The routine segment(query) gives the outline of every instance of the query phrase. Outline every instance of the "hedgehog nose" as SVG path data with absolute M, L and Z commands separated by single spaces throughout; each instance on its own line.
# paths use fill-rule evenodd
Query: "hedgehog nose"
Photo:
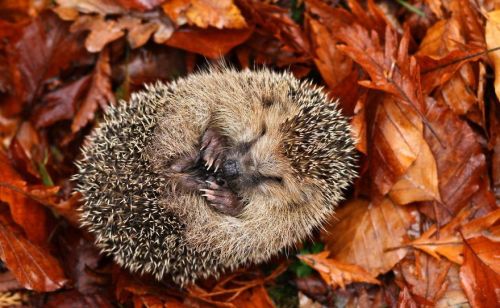
M 222 171 L 224 175 L 227 179 L 232 179 L 236 177 L 240 174 L 240 165 L 238 161 L 234 160 L 227 160 L 223 163 L 222 167 Z

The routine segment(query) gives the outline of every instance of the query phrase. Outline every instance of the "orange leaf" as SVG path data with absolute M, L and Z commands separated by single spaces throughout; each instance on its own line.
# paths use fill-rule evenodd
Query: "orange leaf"
M 220 29 L 224 28 L 231 29 L 239 29 L 247 27 L 245 20 L 237 6 L 233 2 L 232 0 L 173 0 L 162 5 L 164 12 L 178 25 L 182 25 L 187 22 L 190 25 L 195 25 L 202 28 L 206 28 L 210 26 Z
M 375 204 L 360 199 L 356 199 L 348 203 L 337 211 L 335 216 L 322 234 L 322 238 L 326 245 L 326 249 L 331 252 L 333 258 L 341 262 L 353 264 L 364 268 L 373 276 L 387 272 L 406 255 L 407 249 L 392 249 L 404 245 L 407 230 L 410 226 L 412 219 L 406 208 L 396 205 L 388 199 L 384 199 L 379 203 Z
M 413 164 L 408 168 L 406 173 L 395 183 L 389 194 L 390 198 L 399 204 L 407 204 L 419 201 L 433 201 L 431 200 L 441 201 L 438 185 L 438 178 L 436 162 L 427 142 L 422 138 L 421 141 L 420 150 Z
M 467 296 L 473 307 L 497 307 L 500 302 L 500 267 L 499 263 L 500 253 L 500 242 L 495 242 L 485 237 L 482 236 L 466 240 L 466 244 L 464 247 L 464 263 L 461 268 L 460 273 L 461 282 Z
M 381 283 L 360 266 L 338 261 L 334 259 L 328 258 L 329 253 L 328 251 L 324 251 L 317 254 L 299 255 L 298 258 L 305 262 L 308 265 L 317 270 L 325 282 L 334 288 L 339 286 L 345 290 L 345 286 L 353 282 L 365 282 L 375 284 L 379 284 Z
M 500 9 L 493 11 L 488 13 L 488 18 L 485 29 L 486 35 L 486 40 L 487 48 L 490 49 L 500 47 Z M 494 84 L 496 96 L 500 101 L 500 50 L 489 53 L 488 55 L 493 65 L 495 72 L 495 80 Z
M 410 245 L 425 252 L 434 257 L 439 259 L 439 255 L 445 257 L 449 260 L 458 264 L 463 264 L 462 254 L 463 250 L 463 242 L 458 232 L 460 229 L 465 239 L 480 235 L 500 220 L 500 209 L 493 211 L 482 217 L 468 221 L 472 210 L 465 208 L 446 225 L 437 231 L 435 224 L 420 236 L 421 237 L 411 242 Z M 500 234 L 493 234 L 495 236 L 499 238 Z
M 65 285 L 66 281 L 63 271 L 58 261 L 46 250 L 29 242 L 16 228 L 14 224 L 5 210 L 0 210 L 0 257 L 15 276 L 19 283 L 28 289 L 40 292 L 48 292 L 60 289 Z
M 49 234 L 47 227 L 48 216 L 45 209 L 31 198 L 27 196 L 29 193 L 29 187 L 22 177 L 12 168 L 6 155 L 0 151 L 0 201 L 6 202 L 9 206 L 14 221 L 23 228 L 27 236 L 31 241 L 42 244 L 45 244 Z
M 167 45 L 203 55 L 210 58 L 219 58 L 228 52 L 234 47 L 242 43 L 248 39 L 254 30 L 250 28 L 244 29 L 234 29 L 220 30 L 212 28 L 205 29 L 195 28 L 183 28 L 174 32 L 174 34 L 163 43 Z
M 465 44 L 465 39 L 461 33 L 462 31 L 459 21 L 455 18 L 447 20 L 441 20 L 429 28 L 419 48 L 417 55 L 421 57 L 429 57 L 431 60 L 420 58 L 422 67 L 422 86 L 424 93 L 430 93 L 435 87 L 440 86 L 439 91 L 434 97 L 439 95 L 450 108 L 458 114 L 465 114 L 474 105 L 478 102 L 474 91 L 477 87 L 477 82 L 473 68 L 470 62 L 474 60 L 478 60 L 480 56 L 472 57 L 469 56 L 484 50 L 477 46 L 469 46 L 463 51 Z M 432 62 L 437 62 L 441 65 L 436 70 L 436 63 Z M 461 60 L 454 60 L 461 57 L 466 59 Z M 446 66 L 446 62 L 451 63 Z M 431 64 L 434 68 L 429 67 Z

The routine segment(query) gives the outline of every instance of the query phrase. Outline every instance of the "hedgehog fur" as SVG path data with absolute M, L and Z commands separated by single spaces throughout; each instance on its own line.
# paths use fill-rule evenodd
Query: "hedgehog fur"
M 245 265 L 262 262 L 305 239 L 329 217 L 356 175 L 354 142 L 347 119 L 340 114 L 337 102 L 330 99 L 317 87 L 308 82 L 299 81 L 289 73 L 276 73 L 265 69 L 255 71 L 211 68 L 167 84 L 158 83 L 132 95 L 129 103 L 124 102 L 109 108 L 100 126 L 93 131 L 82 150 L 83 158 L 78 162 L 77 189 L 83 196 L 81 223 L 96 237 L 96 245 L 105 253 L 112 255 L 119 264 L 133 271 L 153 274 L 159 279 L 168 276 L 181 285 Z

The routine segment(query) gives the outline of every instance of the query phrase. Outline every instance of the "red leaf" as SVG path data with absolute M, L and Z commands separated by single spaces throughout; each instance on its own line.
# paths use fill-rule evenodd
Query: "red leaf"
M 177 30 L 164 44 L 174 47 L 186 50 L 191 52 L 198 53 L 209 58 L 219 58 L 231 50 L 231 49 L 247 40 L 253 31 L 252 28 L 238 30 L 229 29 L 221 30 L 213 28 L 204 29 L 193 27 L 188 27 Z
M 90 75 L 87 75 L 56 90 L 47 94 L 43 97 L 42 102 L 32 115 L 32 119 L 36 127 L 47 127 L 59 121 L 72 119 L 75 113 L 78 100 L 88 88 L 90 79 Z
M 63 271 L 58 261 L 46 250 L 29 242 L 16 227 L 7 213 L 4 209 L 0 211 L 0 256 L 19 282 L 27 289 L 42 292 L 47 292 L 56 290 L 61 288 L 65 285 L 66 281 Z
M 10 166 L 9 161 L 5 154 L 0 151 L 0 201 L 6 202 L 9 205 L 13 220 L 24 229 L 28 238 L 32 241 L 40 244 L 45 243 L 49 235 L 49 231 L 47 228 L 48 217 L 44 207 L 25 195 L 28 189 L 27 184 L 14 169 Z
M 460 271 L 460 275 L 462 286 L 469 300 L 473 307 L 497 307 L 500 302 L 500 267 L 498 261 L 500 254 L 500 243 L 491 240 L 485 237 L 481 236 L 465 241 L 464 252 L 464 263 Z
M 109 61 L 109 53 L 108 49 L 104 49 L 101 53 L 97 62 L 95 70 L 92 76 L 92 79 L 90 87 L 86 96 L 74 118 L 71 128 L 73 133 L 78 131 L 94 118 L 95 111 L 99 105 L 102 109 L 105 109 L 109 103 L 115 104 L 115 98 L 111 88 L 111 67 Z
M 13 114 L 19 112 L 24 104 L 31 103 L 33 99 L 42 93 L 44 82 L 48 79 L 58 75 L 61 70 L 67 68 L 72 62 L 76 62 L 83 56 L 88 55 L 77 35 L 69 33 L 67 24 L 58 19 L 53 13 L 44 13 L 23 28 L 21 34 L 17 37 L 17 41 L 8 44 L 8 57 L 12 82 L 14 86 L 14 91 L 11 96 L 8 106 L 8 113 Z

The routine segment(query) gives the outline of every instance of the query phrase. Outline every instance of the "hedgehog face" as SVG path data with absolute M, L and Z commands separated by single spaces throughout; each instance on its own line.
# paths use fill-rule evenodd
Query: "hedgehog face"
M 312 194 L 323 195 L 317 191 L 319 186 L 316 179 L 301 175 L 295 170 L 290 158 L 285 150 L 283 141 L 287 133 L 285 127 L 290 119 L 299 112 L 298 106 L 292 102 L 290 97 L 273 99 L 267 98 L 259 100 L 252 106 L 253 119 L 259 119 L 260 121 L 250 122 L 240 128 L 239 134 L 230 136 L 224 156 L 224 161 L 221 166 L 223 176 L 231 189 L 244 199 L 250 199 L 257 195 L 265 196 L 269 199 L 275 198 L 288 202 L 282 202 L 282 204 L 294 205 L 309 202 Z M 322 197 L 318 195 L 315 199 Z

